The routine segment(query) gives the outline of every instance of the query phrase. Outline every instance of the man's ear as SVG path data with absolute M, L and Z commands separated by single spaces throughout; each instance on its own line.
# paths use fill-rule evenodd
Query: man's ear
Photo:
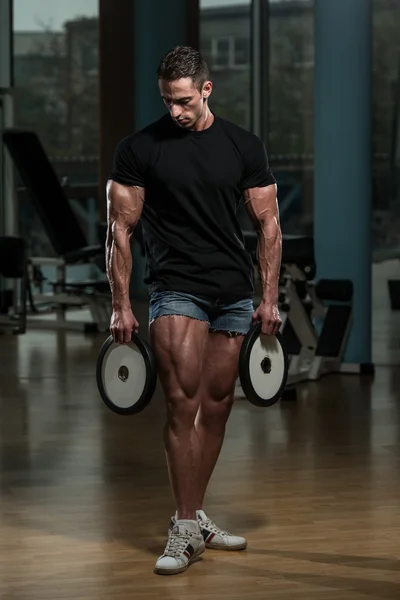
M 212 91 L 212 82 L 210 81 L 206 81 L 203 86 L 203 90 L 202 92 L 203 98 L 208 98 L 210 95 Z

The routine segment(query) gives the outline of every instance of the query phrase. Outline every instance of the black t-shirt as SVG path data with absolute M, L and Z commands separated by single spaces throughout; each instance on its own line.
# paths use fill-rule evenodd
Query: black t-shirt
M 186 292 L 214 300 L 230 301 L 253 296 L 254 290 L 252 261 L 244 246 L 244 239 L 237 215 L 243 192 L 247 188 L 270 185 L 276 182 L 270 169 L 264 144 L 255 135 L 224 119 L 215 116 L 211 127 L 198 132 L 180 129 L 167 114 L 154 123 L 122 140 L 117 146 L 110 178 L 122 184 L 145 187 L 145 199 L 141 220 L 146 256 L 145 282 L 151 291 L 168 290 Z

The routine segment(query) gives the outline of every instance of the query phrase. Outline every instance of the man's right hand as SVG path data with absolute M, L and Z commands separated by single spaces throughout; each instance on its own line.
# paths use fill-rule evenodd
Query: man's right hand
M 132 331 L 138 334 L 139 324 L 130 308 L 128 309 L 124 309 L 114 310 L 112 314 L 110 326 L 110 331 L 113 338 L 116 343 L 125 344 L 130 343 L 132 336 Z

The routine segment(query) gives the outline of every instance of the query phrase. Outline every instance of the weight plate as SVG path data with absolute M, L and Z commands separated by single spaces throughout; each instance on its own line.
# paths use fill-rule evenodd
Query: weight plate
M 140 413 L 149 403 L 154 393 L 157 381 L 157 373 L 154 355 L 149 345 L 137 334 L 133 333 L 131 342 L 127 344 L 116 343 L 111 335 L 107 338 L 100 349 L 97 361 L 96 372 L 97 387 L 102 398 L 107 407 L 114 412 L 121 415 L 130 415 Z
M 276 335 L 266 335 L 261 332 L 262 323 L 258 323 L 251 328 L 243 341 L 239 357 L 239 375 L 241 386 L 246 397 L 253 405 L 261 407 L 268 407 L 278 402 L 284 391 L 288 376 L 288 358 L 284 349 L 280 332 Z

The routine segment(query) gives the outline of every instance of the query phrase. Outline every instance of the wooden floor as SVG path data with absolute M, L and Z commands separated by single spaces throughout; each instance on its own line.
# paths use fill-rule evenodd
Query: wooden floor
M 21 337 L 0 337 L 0 598 L 7 600 L 134 600 L 226 599 L 373 600 L 400 599 L 400 368 L 379 365 L 374 379 L 360 379 L 354 375 L 326 377 L 321 382 L 302 386 L 298 403 L 281 403 L 263 411 L 242 400 L 235 403 L 223 450 L 209 489 L 205 510 L 219 525 L 248 538 L 248 550 L 236 553 L 209 551 L 184 574 L 167 578 L 152 574 L 155 561 L 164 548 L 166 533 L 173 507 L 164 460 L 162 437 L 164 407 L 159 389 L 149 409 L 137 417 L 118 417 L 107 410 L 99 399 L 94 378 L 95 359 L 104 336 L 32 331 Z

